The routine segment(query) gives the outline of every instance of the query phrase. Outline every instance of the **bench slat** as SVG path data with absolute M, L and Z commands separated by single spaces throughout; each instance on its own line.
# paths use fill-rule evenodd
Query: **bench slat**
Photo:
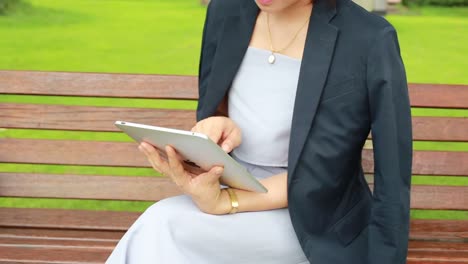
M 11 94 L 61 95 L 75 96 L 143 98 L 157 98 L 198 99 L 197 76 L 179 76 L 157 75 L 127 74 L 85 73 L 53 72 L 25 71 L 0 71 L 0 93 Z M 412 106 L 421 107 L 464 108 L 468 108 L 468 90 L 466 85 L 417 84 L 409 84 L 410 99 Z
M 60 175 L 36 174 L 4 173 L 0 173 L 0 195 L 6 197 L 29 197 L 52 198 L 91 199 L 125 200 L 142 201 L 157 201 L 169 197 L 181 194 L 177 186 L 169 178 L 155 177 L 133 177 L 111 176 Z
M 137 108 L 103 107 L 72 106 L 54 105 L 27 104 L 0 104 L 0 128 L 21 128 L 44 129 L 76 130 L 87 131 L 121 131 L 113 125 L 115 121 L 120 120 L 138 123 L 151 124 L 159 126 L 190 130 L 196 122 L 195 111 L 191 110 L 181 110 L 159 109 Z
M 31 245 L 27 247 L 0 244 L 0 252 L 5 252 L 0 259 L 0 263 L 36 263 L 40 262 L 55 263 L 85 263 L 89 264 L 93 263 L 103 263 L 111 253 L 112 249 L 97 247 L 90 248 L 72 247 L 49 247 L 38 245 Z M 468 253 L 461 251 L 423 251 L 425 252 L 414 251 L 410 249 L 408 253 L 408 264 L 441 264 L 445 263 L 456 264 L 465 264 L 468 260 Z
M 468 85 L 457 85 L 435 84 L 409 84 L 410 102 L 412 107 L 423 107 L 446 108 L 457 108 L 468 109 Z
M 410 228 L 411 232 L 411 237 L 413 240 L 426 241 L 433 241 L 435 237 L 440 241 L 448 241 L 455 240 L 461 242 L 467 242 L 468 238 L 468 220 L 424 220 L 422 219 L 416 220 L 412 219 Z
M 421 185 L 413 185 L 411 192 L 411 209 L 425 209 L 448 210 L 468 210 L 468 186 L 443 186 Z
M 157 109 L 133 108 L 105 107 L 72 106 L 56 105 L 30 104 L 22 104 L 4 103 L 0 105 L 0 128 L 23 128 L 98 131 L 120 131 L 113 125 L 116 120 L 122 120 L 188 130 L 196 123 L 195 110 L 179 110 Z M 413 117 L 413 140 L 454 141 L 468 141 L 468 118 L 446 117 Z
M 409 251 L 407 261 L 408 264 L 466 264 L 468 261 L 468 252 L 458 251 L 453 252 L 447 251 L 431 251 L 419 252 Z
M 11 237 L 35 238 L 56 239 L 80 240 L 93 241 L 112 241 L 117 242 L 124 235 L 124 231 L 85 230 L 61 229 L 39 228 L 23 228 L 1 227 L 0 225 L 0 237 L 4 238 Z
M 78 96 L 103 97 L 138 98 L 179 99 L 198 99 L 198 80 L 196 76 L 155 75 L 133 74 L 82 73 L 58 72 L 20 71 L 0 71 L 0 93 L 9 94 L 53 95 Z
M 111 250 L 116 246 L 117 241 L 105 240 L 79 239 L 58 238 L 36 237 L 20 237 L 22 236 L 8 237 L 0 236 L 0 245 L 6 245 L 6 244 L 19 246 L 20 247 L 24 245 L 33 245 L 51 247 L 94 247 L 105 248 Z
M 4 138 L 0 140 L 0 161 L 4 162 L 19 163 L 50 164 L 77 165 L 118 166 L 141 167 L 151 167 L 146 159 L 137 149 L 137 144 L 133 142 L 109 142 L 87 141 L 51 140 L 19 139 L 6 139 Z M 454 175 L 456 176 L 468 174 L 468 152 L 419 151 L 415 151 L 413 161 L 413 174 L 422 175 Z M 372 150 L 365 149 L 362 160 L 365 173 L 373 173 L 373 155 Z
M 433 151 L 413 151 L 412 171 L 414 175 L 443 175 L 464 176 L 468 175 L 468 152 Z M 364 149 L 362 157 L 362 162 L 365 173 L 374 173 L 374 168 L 373 155 L 372 150 Z
M 451 263 L 449 264 L 458 263 L 467 263 L 468 259 L 468 243 L 458 242 L 443 242 L 421 241 L 410 241 L 409 244 L 408 260 L 407 264 L 436 264 Z
M 62 198 L 75 199 L 98 199 L 121 200 L 148 201 L 156 201 L 182 193 L 178 189 L 168 178 L 151 177 L 96 176 L 68 175 L 27 174 L 13 173 L 0 173 L 0 195 L 6 197 Z M 412 187 L 412 195 L 411 208 L 416 209 L 459 210 L 468 210 L 468 187 L 464 186 L 433 186 L 417 185 Z
M 131 224 L 136 220 L 140 213 L 134 212 L 124 212 L 73 210 L 51 209 L 2 208 L 0 208 L 0 227 L 17 228 L 38 228 L 59 229 L 63 230 L 68 229 L 77 230 L 100 231 L 126 231 Z M 411 222 L 410 234 L 411 240 L 425 241 L 458 242 L 466 242 L 468 238 L 468 221 L 464 220 L 426 220 L 412 219 Z
M 468 141 L 468 118 L 444 117 L 413 117 L 412 120 L 413 140 L 443 141 Z
M 62 245 L 67 246 L 89 246 L 112 247 L 116 244 L 123 234 L 123 232 L 112 232 L 110 237 L 108 233 L 104 231 L 70 230 L 42 229 L 18 229 L 0 228 L 0 244 L 11 245 L 20 245 L 23 241 L 28 243 L 30 245 L 40 246 L 41 245 L 53 245 L 58 246 Z M 418 254 L 422 252 L 437 252 L 441 251 L 446 252 L 468 252 L 468 243 L 456 242 L 446 242 L 418 241 L 412 240 L 409 244 L 409 253 L 411 257 L 415 251 Z
M 47 261 L 47 263 L 103 263 L 110 254 L 113 249 L 106 247 L 68 247 L 64 246 L 50 247 L 43 245 L 32 244 L 27 247 L 22 247 L 21 245 L 9 244 L 0 244 L 0 252 L 5 252 L 0 259 L 0 263 L 28 263 L 42 261 Z M 465 263 L 468 261 L 468 252 L 461 250 L 448 250 L 444 247 L 452 247 L 450 245 L 439 243 L 439 250 L 426 251 L 414 250 L 410 245 L 408 256 L 408 264 L 437 264 L 448 263 L 452 264 Z M 86 258 L 82 258 L 80 254 L 86 254 Z M 38 253 L 41 257 L 36 257 Z
M 441 242 L 425 241 L 421 241 L 411 240 L 409 243 L 409 250 L 414 252 L 418 251 L 421 252 L 434 251 L 438 251 L 442 250 L 448 252 L 460 251 L 467 252 L 468 254 L 468 243 L 458 242 Z
M 112 250 L 108 248 L 94 247 L 53 247 L 30 245 L 26 245 L 22 246 L 18 245 L 10 245 L 0 244 L 0 263 L 40 263 L 75 264 L 101 264 L 105 262 Z
M 71 229 L 76 230 L 116 231 L 126 231 L 130 226 L 138 217 L 141 213 L 135 212 L 94 211 L 82 210 L 52 209 L 5 208 L 0 208 L 0 227 L 31 228 Z

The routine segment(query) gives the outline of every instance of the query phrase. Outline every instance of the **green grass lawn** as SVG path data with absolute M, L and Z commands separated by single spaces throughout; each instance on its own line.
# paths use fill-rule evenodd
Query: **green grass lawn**
M 157 73 L 180 74 L 197 74 L 198 59 L 201 34 L 205 11 L 198 0 L 108 0 L 104 1 L 86 0 L 29 0 L 32 6 L 12 15 L 0 17 L 0 49 L 3 53 L 0 57 L 0 69 L 24 69 L 95 72 Z M 468 66 L 468 8 L 422 8 L 400 15 L 388 15 L 388 19 L 398 30 L 401 48 L 410 82 L 439 83 L 468 83 L 468 75 L 465 70 Z
M 396 27 L 399 37 L 402 55 L 405 63 L 409 82 L 436 83 L 468 84 L 468 8 L 439 8 L 427 7 L 414 10 L 403 15 L 392 15 L 388 16 L 388 20 Z
M 196 74 L 205 9 L 197 0 L 108 0 L 104 1 L 88 0 L 28 0 L 32 6 L 10 16 L 0 17 L 0 49 L 2 53 L 0 57 L 0 69 L 24 69 L 66 71 L 145 73 L 163 73 Z
M 0 69 L 66 71 L 177 74 L 197 74 L 198 60 L 205 9 L 197 0 L 60 0 L 29 0 L 30 5 L 24 6 L 19 12 L 6 16 L 0 16 Z M 397 29 L 408 76 L 409 82 L 468 84 L 467 64 L 468 46 L 468 8 L 420 8 L 404 11 L 399 15 L 391 15 L 387 17 Z M 0 95 L 0 102 L 34 103 L 128 107 L 138 106 L 142 107 L 192 109 L 196 108 L 196 102 L 190 101 L 95 98 L 71 98 L 55 96 Z M 45 207 L 141 211 L 151 203 L 145 202 L 91 201 L 81 201 L 50 199 L 0 198 L 0 206 L 23 207 Z M 122 168 L 110 168 L 90 166 L 61 166 L 0 163 L 0 171 L 17 172 L 120 175 L 133 176 L 156 176 L 152 169 Z M 0 138 L 30 138 L 129 141 L 128 137 L 118 133 L 95 132 L 39 131 L 20 129 L 0 129 Z M 468 177 L 438 177 L 418 176 L 412 181 L 417 184 L 468 185 Z M 415 150 L 434 149 L 452 151 L 468 151 L 468 145 L 464 143 L 415 142 Z M 468 117 L 468 110 L 452 109 L 413 109 L 413 115 L 448 116 Z M 424 212 L 413 210 L 412 217 L 468 219 L 467 212 Z

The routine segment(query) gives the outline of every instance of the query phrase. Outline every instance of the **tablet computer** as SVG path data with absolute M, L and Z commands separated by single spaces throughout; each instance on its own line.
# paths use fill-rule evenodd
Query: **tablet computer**
M 167 159 L 164 149 L 167 144 L 174 147 L 182 158 L 185 167 L 190 166 L 192 171 L 207 171 L 215 165 L 223 165 L 224 171 L 221 180 L 223 184 L 236 188 L 245 190 L 265 193 L 267 190 L 254 176 L 249 173 L 245 167 L 240 164 L 235 160 L 207 136 L 203 134 L 194 132 L 175 129 L 153 126 L 122 121 L 116 121 L 115 125 L 137 142 L 146 142 L 158 148 L 163 158 Z

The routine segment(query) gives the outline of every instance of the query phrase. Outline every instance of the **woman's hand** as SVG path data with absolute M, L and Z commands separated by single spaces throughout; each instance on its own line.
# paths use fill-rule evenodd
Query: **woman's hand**
M 191 197 L 202 212 L 213 214 L 225 214 L 230 210 L 227 198 L 221 190 L 219 179 L 223 172 L 223 167 L 219 166 L 214 166 L 209 171 L 197 175 L 192 172 L 186 170 L 182 164 L 175 149 L 170 146 L 166 146 L 165 150 L 167 154 L 167 160 L 161 157 L 158 149 L 147 143 L 144 142 L 139 145 L 139 150 L 143 152 L 147 157 L 153 168 L 164 175 L 170 177 L 183 192 Z
M 241 132 L 240 128 L 235 124 L 233 120 L 227 117 L 215 116 L 200 120 L 191 130 L 192 132 L 196 132 L 204 134 L 208 136 L 209 138 L 222 147 L 225 152 L 228 153 L 241 144 L 242 139 Z

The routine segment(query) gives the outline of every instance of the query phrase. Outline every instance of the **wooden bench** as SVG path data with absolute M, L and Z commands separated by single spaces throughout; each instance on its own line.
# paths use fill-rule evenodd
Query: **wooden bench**
M 113 124 L 116 119 L 184 129 L 190 129 L 195 123 L 194 105 L 197 98 L 197 78 L 192 76 L 177 76 L 7 71 L 0 71 L 0 127 L 4 132 L 10 129 L 27 129 L 38 133 L 42 130 L 89 131 L 105 135 L 119 133 Z M 0 211 L 0 263 L 102 263 L 127 229 L 140 213 L 130 212 L 27 208 L 12 208 L 2 207 Z M 157 177 L 95 175 L 44 174 L 35 172 L 33 165 L 31 171 L 23 172 L 0 171 L 0 197 L 22 197 L 47 198 L 146 201 L 155 201 L 180 193 L 169 180 Z M 461 186 L 419 185 L 412 186 L 412 200 L 411 205 L 413 209 L 457 211 L 463 220 L 446 220 L 412 219 L 408 263 L 415 264 L 468 263 L 468 188 L 466 184 Z M 10 138 L 0 137 L 0 164 L 38 164 L 113 167 L 149 167 L 147 161 L 138 151 L 134 142 L 115 142 L 108 140 L 63 140 L 32 138 Z M 458 108 L 462 117 L 435 117 L 421 116 L 413 118 L 414 140 L 422 141 L 468 142 L 468 119 L 465 111 L 468 107 L 468 86 L 410 84 L 411 106 L 421 108 Z M 189 110 L 130 107 L 107 107 L 53 104 L 31 104 L 25 99 L 20 103 L 9 102 L 8 97 L 27 98 L 31 96 L 95 97 L 191 100 Z M 419 150 L 414 152 L 413 174 L 442 179 L 460 179 L 468 176 L 468 151 Z M 363 167 L 372 182 L 373 163 L 371 144 L 367 144 L 363 152 Z M 161 105 L 165 101 L 155 101 L 155 105 Z

